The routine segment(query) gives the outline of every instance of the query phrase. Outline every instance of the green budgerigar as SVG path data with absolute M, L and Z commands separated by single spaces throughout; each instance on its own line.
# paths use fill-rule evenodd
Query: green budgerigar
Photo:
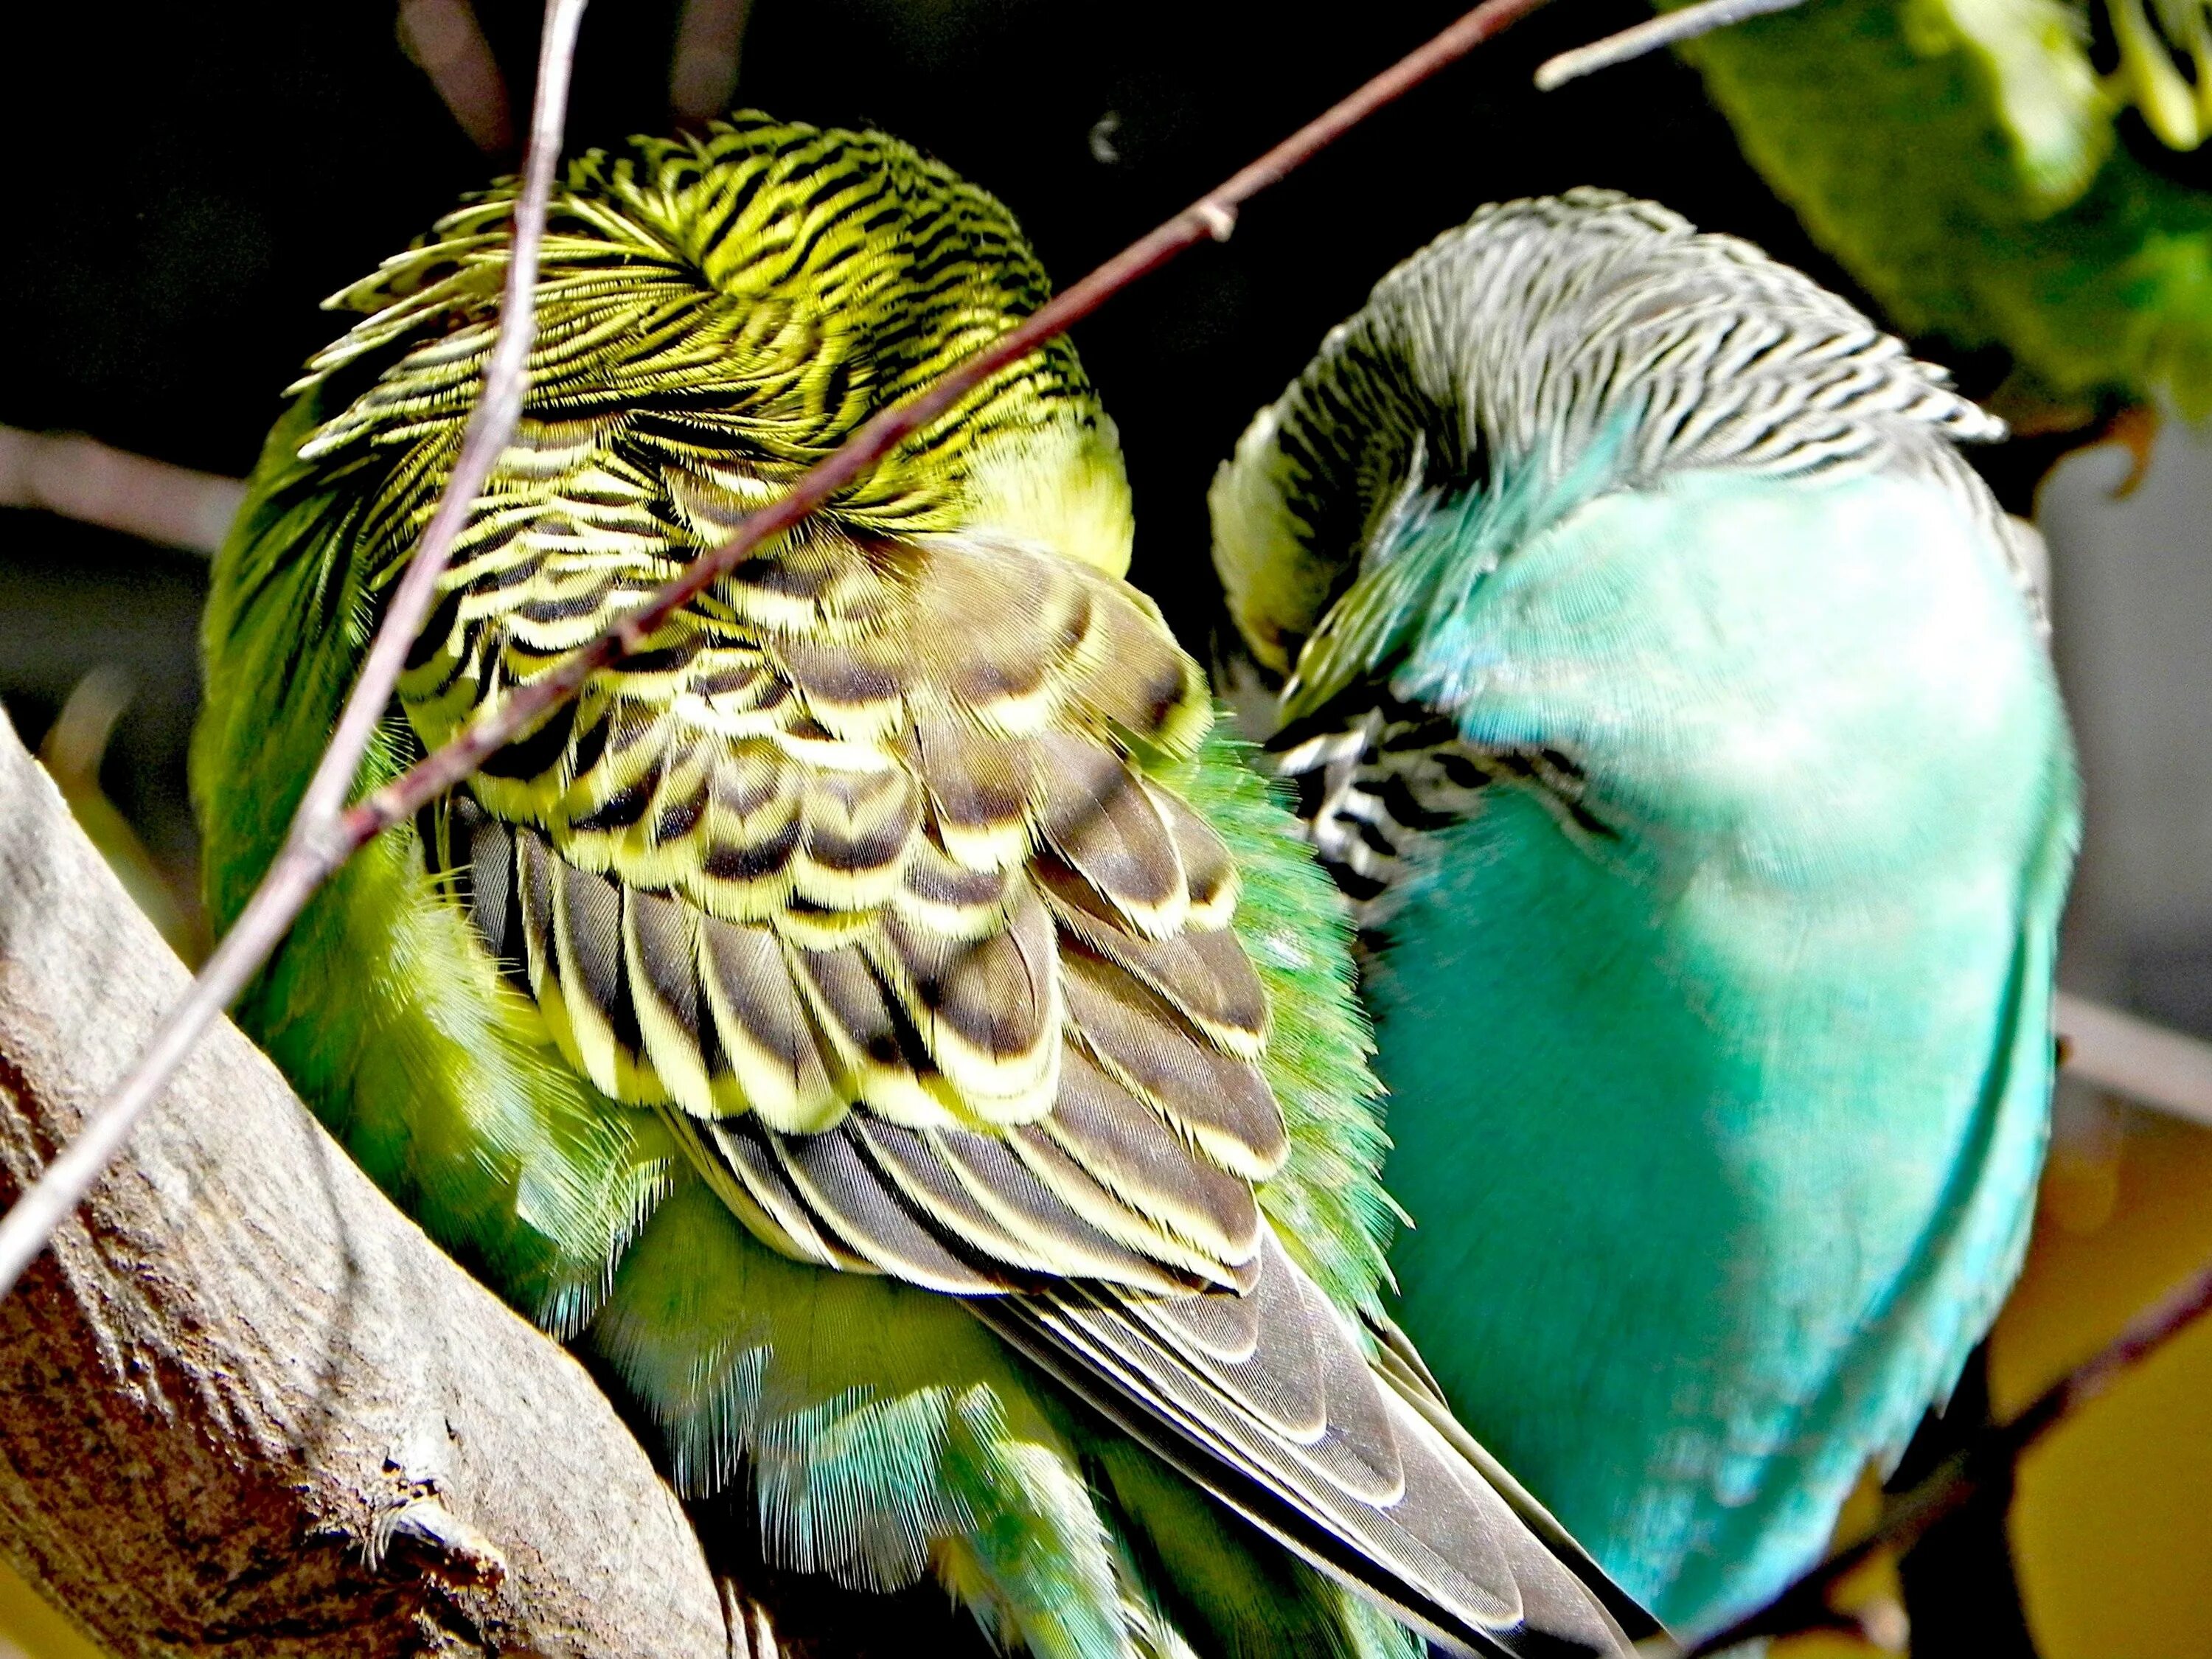
M 1866 1462 L 1894 1455 L 1991 1320 L 2023 1250 L 2052 1082 L 2051 957 L 2077 830 L 2071 750 L 2020 537 L 1956 447 L 2002 429 L 1842 301 L 1740 240 L 1705 234 L 1654 204 L 1591 190 L 1486 209 L 1391 273 L 1245 436 L 1213 488 L 1216 552 L 1233 614 L 1258 658 L 1285 676 L 1275 761 L 1298 781 L 1310 833 L 1364 915 L 1366 977 L 1393 1147 L 1385 1176 L 1413 1220 L 1392 1251 L 1402 1321 L 1451 1403 L 1629 1590 L 1688 1630 L 1757 1606 L 1816 1556 Z
M 1901 329 L 1963 348 L 2003 347 L 2015 369 L 2004 398 L 2023 418 L 2051 426 L 2086 424 L 2101 402 L 2170 404 L 2193 419 L 2212 411 L 2212 195 L 2189 177 L 2197 159 L 2161 160 L 2212 132 L 2212 13 L 2202 0 L 1822 0 L 1720 31 L 1683 48 L 1759 171 Z M 2091 48 L 2097 12 L 2119 54 L 2113 73 L 2101 76 Z
M 682 1490 L 749 1482 L 770 1559 L 870 1589 L 936 1574 L 995 1636 L 1048 1656 L 1412 1655 L 1419 1633 L 1485 1653 L 1620 1653 L 1645 1620 L 1449 1419 L 1410 1353 L 1371 1334 L 1391 1206 L 1377 1181 L 1382 1144 L 1337 897 L 1255 775 L 1216 736 L 1201 676 L 1123 574 L 1133 525 L 1117 441 L 1066 342 L 1006 370 L 800 527 L 751 557 L 438 805 L 379 839 L 321 891 L 239 1012 L 353 1154 L 438 1237 L 549 1327 L 603 1357 L 660 1427 Z M 1046 280 L 1001 206 L 895 140 L 736 117 L 696 137 L 592 153 L 568 167 L 548 223 L 526 410 L 459 543 L 362 783 L 383 780 L 622 614 L 883 409 L 1035 310 Z M 514 192 L 499 187 L 333 302 L 361 316 L 296 386 L 215 570 L 194 775 L 215 915 L 227 923 L 268 862 L 456 452 L 495 325 Z

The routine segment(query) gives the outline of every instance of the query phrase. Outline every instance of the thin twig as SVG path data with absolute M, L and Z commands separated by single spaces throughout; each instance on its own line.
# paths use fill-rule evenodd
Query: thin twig
M 1231 234 L 1237 208 L 1380 109 L 1544 3 L 1546 0 L 1488 0 L 906 402 L 878 413 L 776 502 L 748 516 L 729 540 L 590 642 L 511 694 L 404 775 L 332 820 L 428 605 L 453 535 L 505 441 L 507 427 L 479 445 L 500 404 L 509 428 L 519 404 L 520 363 L 526 356 L 536 251 L 575 28 L 584 0 L 550 0 L 526 191 L 518 210 L 505 315 L 520 327 L 503 328 L 460 461 L 398 592 L 283 850 L 182 1001 L 162 1024 L 132 1072 L 87 1120 L 84 1127 L 0 1223 L 0 1293 L 2 1297 L 93 1182 L 198 1036 L 265 962 L 313 890 L 355 851 L 467 776 L 484 759 L 575 691 L 593 672 L 639 651 L 667 618 L 769 539 L 787 531 L 884 458 L 902 440 L 948 412 L 977 386 L 1193 245 Z M 512 381 L 501 365 L 514 359 Z
M 216 550 L 243 498 L 244 485 L 237 480 L 198 471 L 112 447 L 80 434 L 40 434 L 0 424 L 0 506 L 39 508 L 161 544 L 204 554 Z
M 726 111 L 736 84 L 750 0 L 684 0 L 672 57 L 669 98 L 672 112 L 684 120 L 704 120 Z
M 525 181 L 515 210 L 513 249 L 494 349 L 451 477 L 368 653 L 358 680 L 299 806 L 285 847 L 234 927 L 147 1046 L 138 1063 L 0 1221 L 0 1297 L 4 1295 L 91 1186 L 202 1032 L 246 985 L 319 883 L 362 842 L 333 832 L 409 648 L 431 606 L 453 541 L 512 434 L 521 408 L 533 332 L 537 259 L 561 144 L 576 33 L 586 0 L 548 0 Z
M 493 155 L 508 152 L 514 141 L 508 97 L 500 67 L 469 0 L 399 0 L 398 28 L 402 46 L 427 77 L 462 130 L 480 149 Z
M 2110 1345 L 2049 1387 L 2014 1419 L 1986 1428 L 1934 1474 L 1892 1505 L 1871 1534 L 1812 1567 L 1766 1604 L 1686 1649 L 1681 1659 L 1705 1659 L 1753 1640 L 1833 1627 L 1838 1618 L 1829 1600 L 1836 1586 L 1881 1550 L 1906 1551 L 1941 1522 L 1984 1496 L 2005 1491 L 2021 1458 L 2048 1432 L 2112 1385 L 2117 1379 L 2212 1311 L 2212 1265 L 2208 1265 L 2179 1289 L 2131 1322 Z
M 1537 69 L 1534 81 L 1539 90 L 1551 91 L 1571 81 L 1623 64 L 1656 51 L 1761 15 L 1793 9 L 1807 0 L 1700 0 L 1700 3 L 1686 6 L 1550 58 Z
M 2212 1045 L 2089 1000 L 2061 992 L 2056 999 L 2055 1022 L 2064 1046 L 2064 1072 L 2087 1083 L 2204 1127 L 2212 1127 Z

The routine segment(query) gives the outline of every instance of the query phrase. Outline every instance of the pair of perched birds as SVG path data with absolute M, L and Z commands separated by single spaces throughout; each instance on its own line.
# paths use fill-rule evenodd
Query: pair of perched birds
M 1490 206 L 1397 269 L 1246 434 L 1212 491 L 1219 574 L 1250 653 L 1283 679 L 1273 765 L 1297 780 L 1298 817 L 1217 727 L 1203 673 L 1123 576 L 1133 524 L 1115 437 L 1065 340 L 1009 368 L 798 530 L 747 562 L 436 807 L 374 842 L 318 896 L 240 1014 L 355 1156 L 432 1231 L 549 1328 L 604 1357 L 660 1427 L 681 1489 L 750 1481 L 769 1555 L 869 1589 L 937 1575 L 994 1635 L 1042 1656 L 1406 1654 L 1423 1638 L 1481 1653 L 1623 1653 L 1657 1614 L 1695 1626 L 1757 1602 L 1815 1555 L 1864 1463 L 1895 1452 L 1989 1322 L 2021 1252 L 2051 1082 L 2051 961 L 2076 825 L 2069 740 L 2014 529 L 1955 448 L 2002 430 L 1844 302 L 1753 249 L 1614 194 Z M 462 538 L 362 784 L 383 780 L 623 612 L 850 434 L 1040 304 L 1046 277 L 999 204 L 893 139 L 738 117 L 699 136 L 585 155 L 554 193 L 525 418 Z M 196 773 L 215 912 L 231 918 L 270 860 L 454 455 L 496 324 L 513 191 L 498 188 L 335 302 L 363 315 L 295 387 L 216 574 Z

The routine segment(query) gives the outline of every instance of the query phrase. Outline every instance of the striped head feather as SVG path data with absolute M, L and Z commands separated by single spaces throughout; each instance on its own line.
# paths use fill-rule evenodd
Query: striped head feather
M 1588 187 L 1560 196 L 1487 205 L 1382 278 L 1360 313 L 1328 331 L 1317 354 L 1279 398 L 1256 416 L 1212 487 L 1216 561 L 1236 623 L 1255 658 L 1273 672 L 1288 674 L 1322 617 L 1370 562 L 1401 545 L 1408 506 L 1472 490 L 1530 489 L 1562 501 L 1589 489 L 1559 489 L 1601 447 L 1613 479 L 1633 486 L 1694 469 L 1834 479 L 1894 465 L 1926 469 L 1956 484 L 2002 523 L 1953 445 L 2002 438 L 2003 425 L 1951 389 L 1945 370 L 1919 361 L 1843 299 L 1741 240 L 1704 232 L 1658 204 Z
M 907 145 L 879 133 L 819 130 L 744 112 L 689 137 L 636 140 L 619 151 L 593 150 L 571 162 L 553 192 L 543 252 L 529 398 L 521 430 L 480 515 L 479 537 L 495 534 L 501 490 L 526 498 L 552 483 L 611 498 L 577 527 L 610 556 L 632 550 L 619 508 L 647 472 L 681 476 L 690 496 L 684 529 L 708 538 L 827 455 L 873 412 L 914 393 L 1036 309 L 1050 291 L 1045 274 L 1002 204 Z M 295 392 L 368 373 L 376 378 L 301 449 L 304 457 L 337 467 L 370 445 L 398 460 L 372 523 L 375 556 L 388 562 L 410 544 L 450 463 L 495 325 L 517 182 L 507 179 L 443 219 L 422 242 L 326 302 L 365 318 L 313 361 Z M 1118 575 L 1127 566 L 1132 520 L 1117 439 L 1064 337 L 1001 372 L 840 495 L 823 520 L 860 534 L 996 526 Z

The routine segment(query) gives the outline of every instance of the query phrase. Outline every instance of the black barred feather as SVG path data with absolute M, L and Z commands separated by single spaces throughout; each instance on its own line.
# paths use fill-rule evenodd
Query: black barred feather
M 1386 683 L 1366 681 L 1355 685 L 1304 717 L 1286 722 L 1265 745 L 1272 769 L 1294 786 L 1299 827 L 1346 896 L 1363 929 L 1383 928 L 1408 872 L 1426 855 L 1432 833 L 1462 821 L 1477 810 L 1485 790 L 1502 778 L 1519 783 L 1551 811 L 1571 836 L 1610 839 L 1615 832 L 1586 801 L 1583 769 L 1571 757 L 1552 748 L 1510 749 L 1478 745 L 1464 740 L 1453 721 L 1425 705 L 1405 702 L 1390 692 Z

